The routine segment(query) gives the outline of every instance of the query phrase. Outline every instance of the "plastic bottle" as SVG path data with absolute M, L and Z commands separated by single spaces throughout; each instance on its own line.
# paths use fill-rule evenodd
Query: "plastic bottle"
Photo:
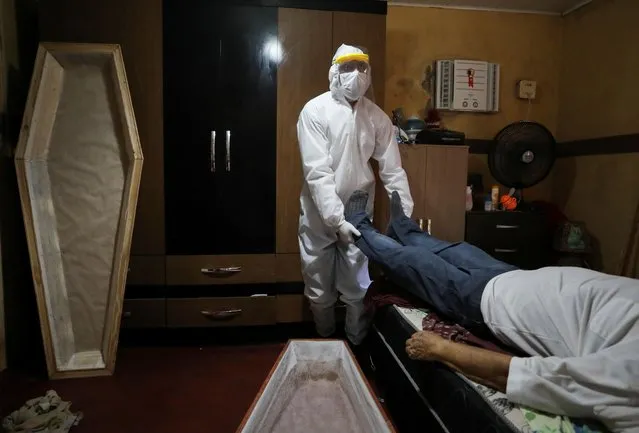
M 499 199 L 499 186 L 497 185 L 493 185 L 492 188 L 491 192 L 492 210 L 496 210 L 498 209 Z
M 484 210 L 487 211 L 491 211 L 493 210 L 492 206 L 492 202 L 490 194 L 485 197 L 484 206 Z
M 466 196 L 465 207 L 466 211 L 471 211 L 473 207 L 473 200 L 472 187 L 470 186 L 466 186 Z

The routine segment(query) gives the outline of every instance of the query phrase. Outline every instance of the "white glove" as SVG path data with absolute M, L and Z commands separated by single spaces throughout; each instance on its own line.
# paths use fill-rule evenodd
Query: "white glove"
M 338 235 L 341 241 L 347 243 L 351 243 L 354 241 L 353 236 L 357 236 L 358 238 L 361 234 L 353 225 L 346 221 L 344 221 L 338 228 Z

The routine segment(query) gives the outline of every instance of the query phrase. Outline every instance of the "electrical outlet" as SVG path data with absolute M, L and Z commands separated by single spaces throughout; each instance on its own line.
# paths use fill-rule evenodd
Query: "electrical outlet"
M 535 99 L 536 95 L 536 85 L 537 85 L 536 81 L 526 80 L 522 80 L 518 82 L 518 97 L 522 99 Z

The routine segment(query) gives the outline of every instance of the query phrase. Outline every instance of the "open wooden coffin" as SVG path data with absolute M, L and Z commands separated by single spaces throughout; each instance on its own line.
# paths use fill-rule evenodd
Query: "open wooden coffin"
M 114 369 L 124 288 L 143 159 L 121 53 L 119 45 L 52 43 L 44 43 L 39 46 L 15 159 L 28 244 L 49 376 L 53 378 L 78 377 L 111 374 Z
M 346 344 L 340 340 L 291 340 L 283 351 L 261 389 L 239 428 L 237 433 L 322 433 L 331 432 L 350 433 L 392 433 L 394 429 L 383 413 L 368 384 Z

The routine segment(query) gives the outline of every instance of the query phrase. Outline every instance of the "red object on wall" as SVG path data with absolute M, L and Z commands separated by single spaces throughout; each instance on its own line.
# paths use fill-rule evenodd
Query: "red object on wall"
M 474 88 L 474 78 L 475 70 L 471 68 L 467 69 L 468 83 L 469 88 Z

